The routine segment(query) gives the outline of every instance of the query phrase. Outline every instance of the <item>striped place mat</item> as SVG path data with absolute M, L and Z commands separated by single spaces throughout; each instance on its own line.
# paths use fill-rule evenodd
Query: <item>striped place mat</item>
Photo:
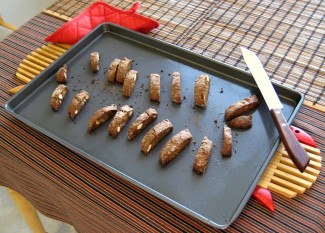
M 153 30 L 151 34 L 154 37 L 228 64 L 234 66 L 245 69 L 246 65 L 241 55 L 240 46 L 244 46 L 257 53 L 273 81 L 294 89 L 306 95 L 309 106 L 318 105 L 325 106 L 325 45 L 324 41 L 325 29 L 325 7 L 322 1 L 312 0 L 295 1 L 275 0 L 264 1 L 252 0 L 237 1 L 191 0 L 176 1 L 172 0 L 163 0 L 159 1 L 143 0 L 139 12 L 160 22 L 161 26 L 157 29 Z M 76 16 L 94 1 L 86 0 L 61 0 L 44 11 L 62 19 L 67 20 Z M 109 0 L 108 3 L 119 8 L 124 9 L 130 8 L 134 0 Z

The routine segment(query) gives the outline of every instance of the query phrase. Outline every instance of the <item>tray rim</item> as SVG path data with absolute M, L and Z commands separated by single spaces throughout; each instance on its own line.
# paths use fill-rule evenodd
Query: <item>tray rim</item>
M 38 79 L 40 77 L 47 73 L 53 73 L 53 67 L 70 53 L 77 55 L 79 50 L 80 45 L 85 43 L 85 41 L 89 40 L 89 35 L 99 30 L 103 32 L 110 32 L 112 29 L 117 30 L 126 31 L 138 37 L 142 37 L 154 43 L 160 43 L 177 50 L 182 53 L 184 52 L 214 64 L 225 67 L 227 69 L 231 69 L 242 74 L 247 79 L 248 76 L 251 80 L 254 80 L 250 72 L 245 70 L 210 58 L 170 43 L 123 27 L 112 23 L 101 23 L 87 35 L 79 41 L 47 67 L 24 87 L 20 92 L 16 94 L 6 102 L 4 107 L 7 112 L 14 117 L 31 127 L 40 132 L 76 153 L 80 156 L 85 157 L 105 169 L 117 176 L 125 180 L 165 202 L 171 205 L 177 209 L 215 228 L 220 229 L 225 229 L 232 224 L 239 215 L 249 199 L 255 187 L 259 181 L 259 179 L 265 170 L 273 156 L 280 143 L 280 139 L 279 136 L 267 157 L 265 161 L 256 174 L 253 182 L 252 182 L 231 219 L 225 224 L 219 224 L 164 195 L 128 175 L 105 163 L 69 143 L 52 133 L 46 130 L 34 123 L 26 119 L 14 111 L 24 102 L 24 100 L 15 105 L 16 100 L 20 95 L 27 96 L 29 95 L 28 91 L 33 85 L 37 85 Z M 288 91 L 295 94 L 297 99 L 296 104 L 290 116 L 287 120 L 290 125 L 304 102 L 304 95 L 297 91 L 283 85 L 278 84 L 272 81 L 273 86 L 279 95 L 285 91 Z M 231 78 L 247 84 L 255 86 L 256 88 L 257 85 L 242 79 Z M 198 64 L 199 66 L 207 68 L 213 71 L 214 69 Z M 230 76 L 221 72 L 219 72 L 226 76 Z M 189 60 L 187 59 L 181 58 L 184 60 Z

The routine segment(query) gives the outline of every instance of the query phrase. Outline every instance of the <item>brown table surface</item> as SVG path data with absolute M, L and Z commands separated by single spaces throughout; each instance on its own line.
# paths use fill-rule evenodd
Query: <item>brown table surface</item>
M 115 231 L 132 232 L 181 231 L 185 232 L 198 231 L 219 231 L 183 213 L 104 169 L 8 115 L 4 110 L 4 105 L 10 98 L 9 89 L 22 84 L 15 76 L 19 64 L 29 53 L 45 44 L 44 38 L 66 22 L 46 14 L 40 13 L 16 31 L 0 44 L 0 79 L 1 85 L 0 130 L 0 184 L 11 188 L 23 194 L 39 211 L 48 216 L 71 224 L 80 232 L 111 232 Z M 274 81 L 299 91 L 305 94 L 307 102 L 299 111 L 293 124 L 310 134 L 315 140 L 323 156 L 325 149 L 325 119 L 323 110 L 325 103 L 324 91 L 325 87 L 325 45 L 324 41 L 325 29 L 325 5 L 323 1 L 219 1 L 207 0 L 179 1 L 165 0 L 159 1 L 143 0 L 139 13 L 158 20 L 161 24 L 159 28 L 152 31 L 150 35 L 222 62 L 244 69 L 246 66 L 240 54 L 239 46 L 245 46 L 257 53 Z M 325 232 L 325 226 L 325 182 L 324 165 L 315 184 L 303 194 L 293 199 L 287 199 L 279 195 L 273 195 L 276 211 L 272 213 L 251 198 L 237 220 L 224 231 L 232 232 Z M 47 10 L 73 18 L 94 1 L 80 0 L 59 0 Z M 114 6 L 123 9 L 130 8 L 132 1 L 107 1 Z

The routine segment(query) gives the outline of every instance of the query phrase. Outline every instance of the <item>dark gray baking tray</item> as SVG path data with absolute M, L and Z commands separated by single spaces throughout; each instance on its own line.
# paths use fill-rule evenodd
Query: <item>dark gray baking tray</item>
M 242 210 L 278 146 L 279 138 L 264 100 L 260 98 L 261 104 L 253 114 L 253 127 L 248 130 L 233 130 L 233 156 L 229 158 L 221 158 L 222 131 L 224 123 L 224 111 L 230 104 L 253 94 L 261 95 L 251 75 L 248 73 L 141 34 L 110 24 L 102 24 L 51 65 L 6 104 L 6 110 L 12 115 L 69 148 L 84 156 L 183 211 L 217 228 L 225 228 L 231 224 Z M 167 118 L 173 123 L 175 129 L 147 157 L 140 152 L 140 142 L 147 129 L 130 143 L 127 138 L 127 128 L 135 118 L 150 106 L 158 110 L 158 118 L 153 125 Z M 92 113 L 98 109 L 112 103 L 121 106 L 127 104 L 132 106 L 135 110 L 134 116 L 115 140 L 107 134 L 108 122 L 90 134 L 87 131 L 87 123 Z M 107 68 L 114 58 L 127 57 L 133 59 L 133 68 L 139 71 L 139 77 L 134 91 L 129 99 L 122 96 L 122 85 L 108 83 L 106 77 Z M 191 144 L 164 169 L 159 164 L 159 151 L 169 138 L 184 128 L 188 128 L 193 136 Z M 60 110 L 55 113 L 50 106 L 51 95 L 56 86 L 55 73 L 64 64 L 68 65 L 69 93 Z M 290 124 L 302 104 L 303 95 L 282 86 L 274 85 L 284 106 L 283 112 Z M 192 166 L 195 154 L 204 136 L 208 136 L 216 145 L 213 149 L 206 173 L 200 176 L 192 172 Z M 212 78 L 207 108 L 201 108 L 194 105 L 193 89 L 195 80 L 202 73 L 206 73 Z M 67 112 L 68 105 L 73 97 L 81 89 L 87 90 L 92 95 L 88 103 L 73 123 L 69 118 Z M 182 89 L 183 103 L 179 105 L 171 102 L 171 73 L 178 70 L 182 77 Z M 149 101 L 149 73 L 159 73 L 161 77 L 161 104 Z M 89 54 L 94 51 L 100 52 L 100 71 L 95 74 L 90 71 Z

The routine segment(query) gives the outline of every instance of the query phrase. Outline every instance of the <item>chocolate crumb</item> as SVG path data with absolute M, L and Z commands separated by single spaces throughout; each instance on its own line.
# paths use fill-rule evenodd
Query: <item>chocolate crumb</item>
M 183 96 L 183 100 L 186 100 L 186 96 Z
M 223 93 L 224 92 L 223 88 L 221 88 L 220 93 Z
M 213 147 L 217 148 L 217 144 L 213 144 Z
M 195 139 L 193 142 L 194 146 L 196 143 Z
M 142 83 L 141 86 L 142 89 L 144 87 L 144 83 Z
M 95 80 L 92 80 L 91 84 L 94 84 L 95 82 Z
M 170 72 L 168 75 L 169 76 L 171 76 Z
M 162 73 L 165 71 L 161 70 L 161 74 Z
M 214 123 L 217 124 L 218 122 L 218 120 L 214 120 Z

